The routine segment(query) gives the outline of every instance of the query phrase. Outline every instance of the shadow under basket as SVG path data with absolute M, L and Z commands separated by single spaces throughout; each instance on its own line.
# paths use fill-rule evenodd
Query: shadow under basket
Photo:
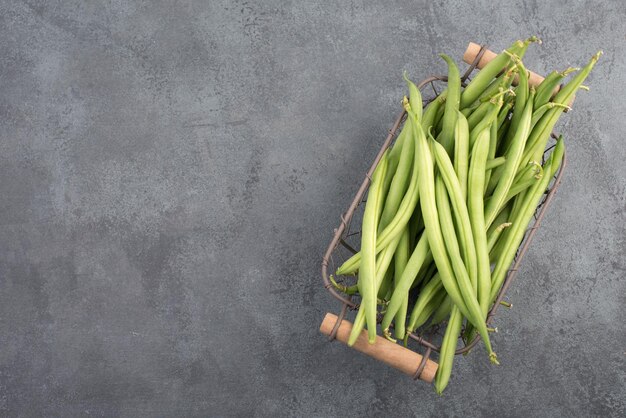
M 362 205 L 374 171 L 383 154 L 393 143 L 400 127 L 407 116 L 404 111 L 397 118 L 347 211 L 341 216 L 339 226 L 335 229 L 333 237 L 323 257 L 321 269 L 324 286 L 342 305 L 338 316 L 328 312 L 319 330 L 328 336 L 331 341 L 336 338 L 345 343 L 353 325 L 345 319 L 349 312 L 359 308 L 358 298 L 344 293 L 332 285 L 328 273 L 332 273 L 359 248 L 361 235 L 360 226 L 364 205 Z M 438 365 L 431 357 L 436 352 L 440 350 L 444 326 L 421 327 L 410 334 L 407 330 L 409 344 L 408 348 L 379 336 L 374 344 L 369 344 L 363 332 L 353 348 L 396 368 L 414 378 L 432 382 Z M 533 220 L 527 229 L 524 237 L 497 297 L 487 317 L 487 324 L 491 323 L 509 287 L 515 278 L 521 262 L 559 186 L 567 162 L 564 154 L 562 163 L 536 209 Z M 448 77 L 442 76 L 432 76 L 417 84 L 423 96 L 428 98 L 423 104 L 430 103 L 443 89 Z M 464 86 L 467 82 L 486 48 L 482 47 L 461 79 Z M 456 352 L 457 355 L 469 352 L 481 338 L 477 336 L 466 345 L 460 337 Z M 336 281 L 346 286 L 356 284 L 355 276 L 338 276 Z M 550 143 L 544 153 L 544 161 L 552 147 L 557 136 L 552 132 Z M 379 322 L 383 318 L 379 315 Z

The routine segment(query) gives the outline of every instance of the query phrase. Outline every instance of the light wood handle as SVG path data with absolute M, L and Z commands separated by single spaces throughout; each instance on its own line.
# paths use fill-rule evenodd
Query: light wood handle
M 468 64 L 472 64 L 477 56 L 481 48 L 479 44 L 470 41 L 466 50 L 463 55 L 463 61 Z M 477 65 L 477 68 L 481 69 L 497 56 L 497 54 L 490 50 L 486 49 L 483 54 Z M 537 87 L 545 78 L 542 76 L 534 72 L 529 70 L 529 86 Z M 560 85 L 555 87 L 554 91 L 552 93 L 553 97 L 560 89 Z M 518 77 L 516 76 L 513 82 L 514 85 L 517 85 Z M 574 97 L 568 105 L 571 106 L 575 98 Z
M 392 342 L 378 335 L 374 344 L 369 344 L 367 333 L 364 329 L 361 333 L 352 348 L 387 364 L 411 376 L 415 374 L 422 361 L 423 356 L 400 345 Z M 428 359 L 424 368 L 420 375 L 420 379 L 430 383 L 433 381 L 438 365 L 435 361 Z M 336 335 L 336 339 L 344 343 L 347 343 L 353 324 L 346 320 L 342 320 Z M 326 335 L 330 335 L 336 323 L 338 317 L 331 313 L 327 313 L 320 327 L 320 332 Z

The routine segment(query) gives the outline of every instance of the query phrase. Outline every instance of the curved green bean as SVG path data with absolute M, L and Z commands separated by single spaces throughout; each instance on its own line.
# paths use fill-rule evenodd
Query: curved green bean
M 459 336 L 461 331 L 463 317 L 458 308 L 454 306 L 451 312 L 449 321 L 443 339 L 439 359 L 439 365 L 435 377 L 435 388 L 437 393 L 441 395 L 448 383 L 450 378 Z
M 440 324 L 445 318 L 449 316 L 454 305 L 453 304 L 451 299 L 446 295 L 445 296 L 440 303 L 434 312 L 431 319 L 430 324 L 431 326 Z
M 419 326 L 423 325 L 432 312 L 432 310 L 425 318 L 423 313 L 428 305 L 435 297 L 440 290 L 440 289 L 444 289 L 443 284 L 438 273 L 433 276 L 433 277 L 424 287 L 420 293 L 416 301 L 407 326 L 407 332 L 414 332 Z M 424 321 L 420 324 L 420 320 Z
M 467 274 L 472 287 L 476 288 L 477 278 L 476 251 L 472 234 L 472 229 L 468 210 L 465 198 L 463 194 L 462 189 L 452 164 L 447 154 L 441 145 L 432 141 L 434 154 L 440 174 L 450 197 L 459 237 L 460 244 L 463 254 L 462 259 L 465 265 Z M 443 221 L 441 227 L 444 236 L 452 234 L 456 239 L 456 234 L 453 228 L 447 235 L 444 229 Z M 452 255 L 449 253 L 452 262 L 452 266 L 458 279 L 458 275 Z
M 410 241 L 408 227 L 402 234 L 398 247 L 394 256 L 394 263 L 395 267 L 394 272 L 394 290 L 391 298 L 398 293 L 398 287 L 401 281 L 403 274 L 406 269 L 408 263 L 410 250 L 409 245 Z M 401 299 L 400 306 L 395 315 L 395 334 L 396 338 L 402 339 L 404 338 L 406 319 L 408 307 L 408 289 L 406 293 Z M 385 328 L 383 326 L 383 335 L 385 332 Z M 387 310 L 390 308 L 388 303 Z M 408 287 L 410 288 L 410 283 Z
M 451 58 L 444 54 L 440 54 L 441 58 L 446 61 L 448 68 L 447 93 L 443 117 L 440 142 L 449 155 L 453 153 L 455 127 L 458 113 L 461 93 L 461 83 L 459 70 L 457 66 Z

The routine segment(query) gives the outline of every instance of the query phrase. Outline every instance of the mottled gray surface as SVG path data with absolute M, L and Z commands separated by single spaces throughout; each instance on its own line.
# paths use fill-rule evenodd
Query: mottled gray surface
M 346 416 L 488 416 L 623 416 L 626 412 L 626 251 L 625 180 L 626 10 L 621 1 L 579 2 L 517 2 L 497 7 L 486 1 L 470 7 L 460 2 L 342 3 L 341 7 L 301 2 L 196 1 L 192 2 L 3 2 L 0 6 L 0 415 L 15 416 Z M 318 265 L 332 232 L 399 109 L 404 68 L 416 79 L 446 70 L 436 53 L 460 57 L 468 40 L 487 42 L 496 50 L 533 33 L 545 41 L 528 53 L 527 66 L 540 72 L 584 63 L 600 47 L 606 52 L 572 112 L 559 124 L 569 143 L 570 166 L 562 188 L 510 295 L 515 308 L 498 316 L 494 345 L 503 365 L 490 367 L 482 349 L 458 361 L 448 390 L 442 399 L 430 388 L 323 338 L 316 330 L 325 312 L 338 307 L 321 286 Z

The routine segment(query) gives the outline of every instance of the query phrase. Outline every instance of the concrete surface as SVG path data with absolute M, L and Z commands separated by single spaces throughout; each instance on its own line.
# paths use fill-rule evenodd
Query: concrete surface
M 161 2 L 1 2 L 0 20 L 0 415 L 9 416 L 419 416 L 623 416 L 626 412 L 626 246 L 625 185 L 626 9 L 621 1 L 510 2 L 504 7 L 485 1 L 470 6 L 462 2 L 340 2 L 342 6 L 273 0 L 264 2 L 229 1 Z M 601 47 L 606 53 L 587 83 L 592 91 L 580 93 L 574 111 L 559 124 L 568 141 L 570 164 L 564 184 L 510 295 L 515 309 L 499 315 L 494 343 L 503 365 L 490 367 L 481 349 L 457 362 L 449 389 L 441 399 L 432 390 L 320 336 L 316 330 L 325 312 L 338 307 L 321 286 L 318 264 L 331 234 L 398 111 L 404 88 L 401 73 L 405 68 L 416 79 L 446 70 L 437 53 L 460 57 L 468 40 L 489 43 L 496 50 L 533 33 L 545 41 L 528 53 L 527 66 L 539 72 L 583 64 Z

